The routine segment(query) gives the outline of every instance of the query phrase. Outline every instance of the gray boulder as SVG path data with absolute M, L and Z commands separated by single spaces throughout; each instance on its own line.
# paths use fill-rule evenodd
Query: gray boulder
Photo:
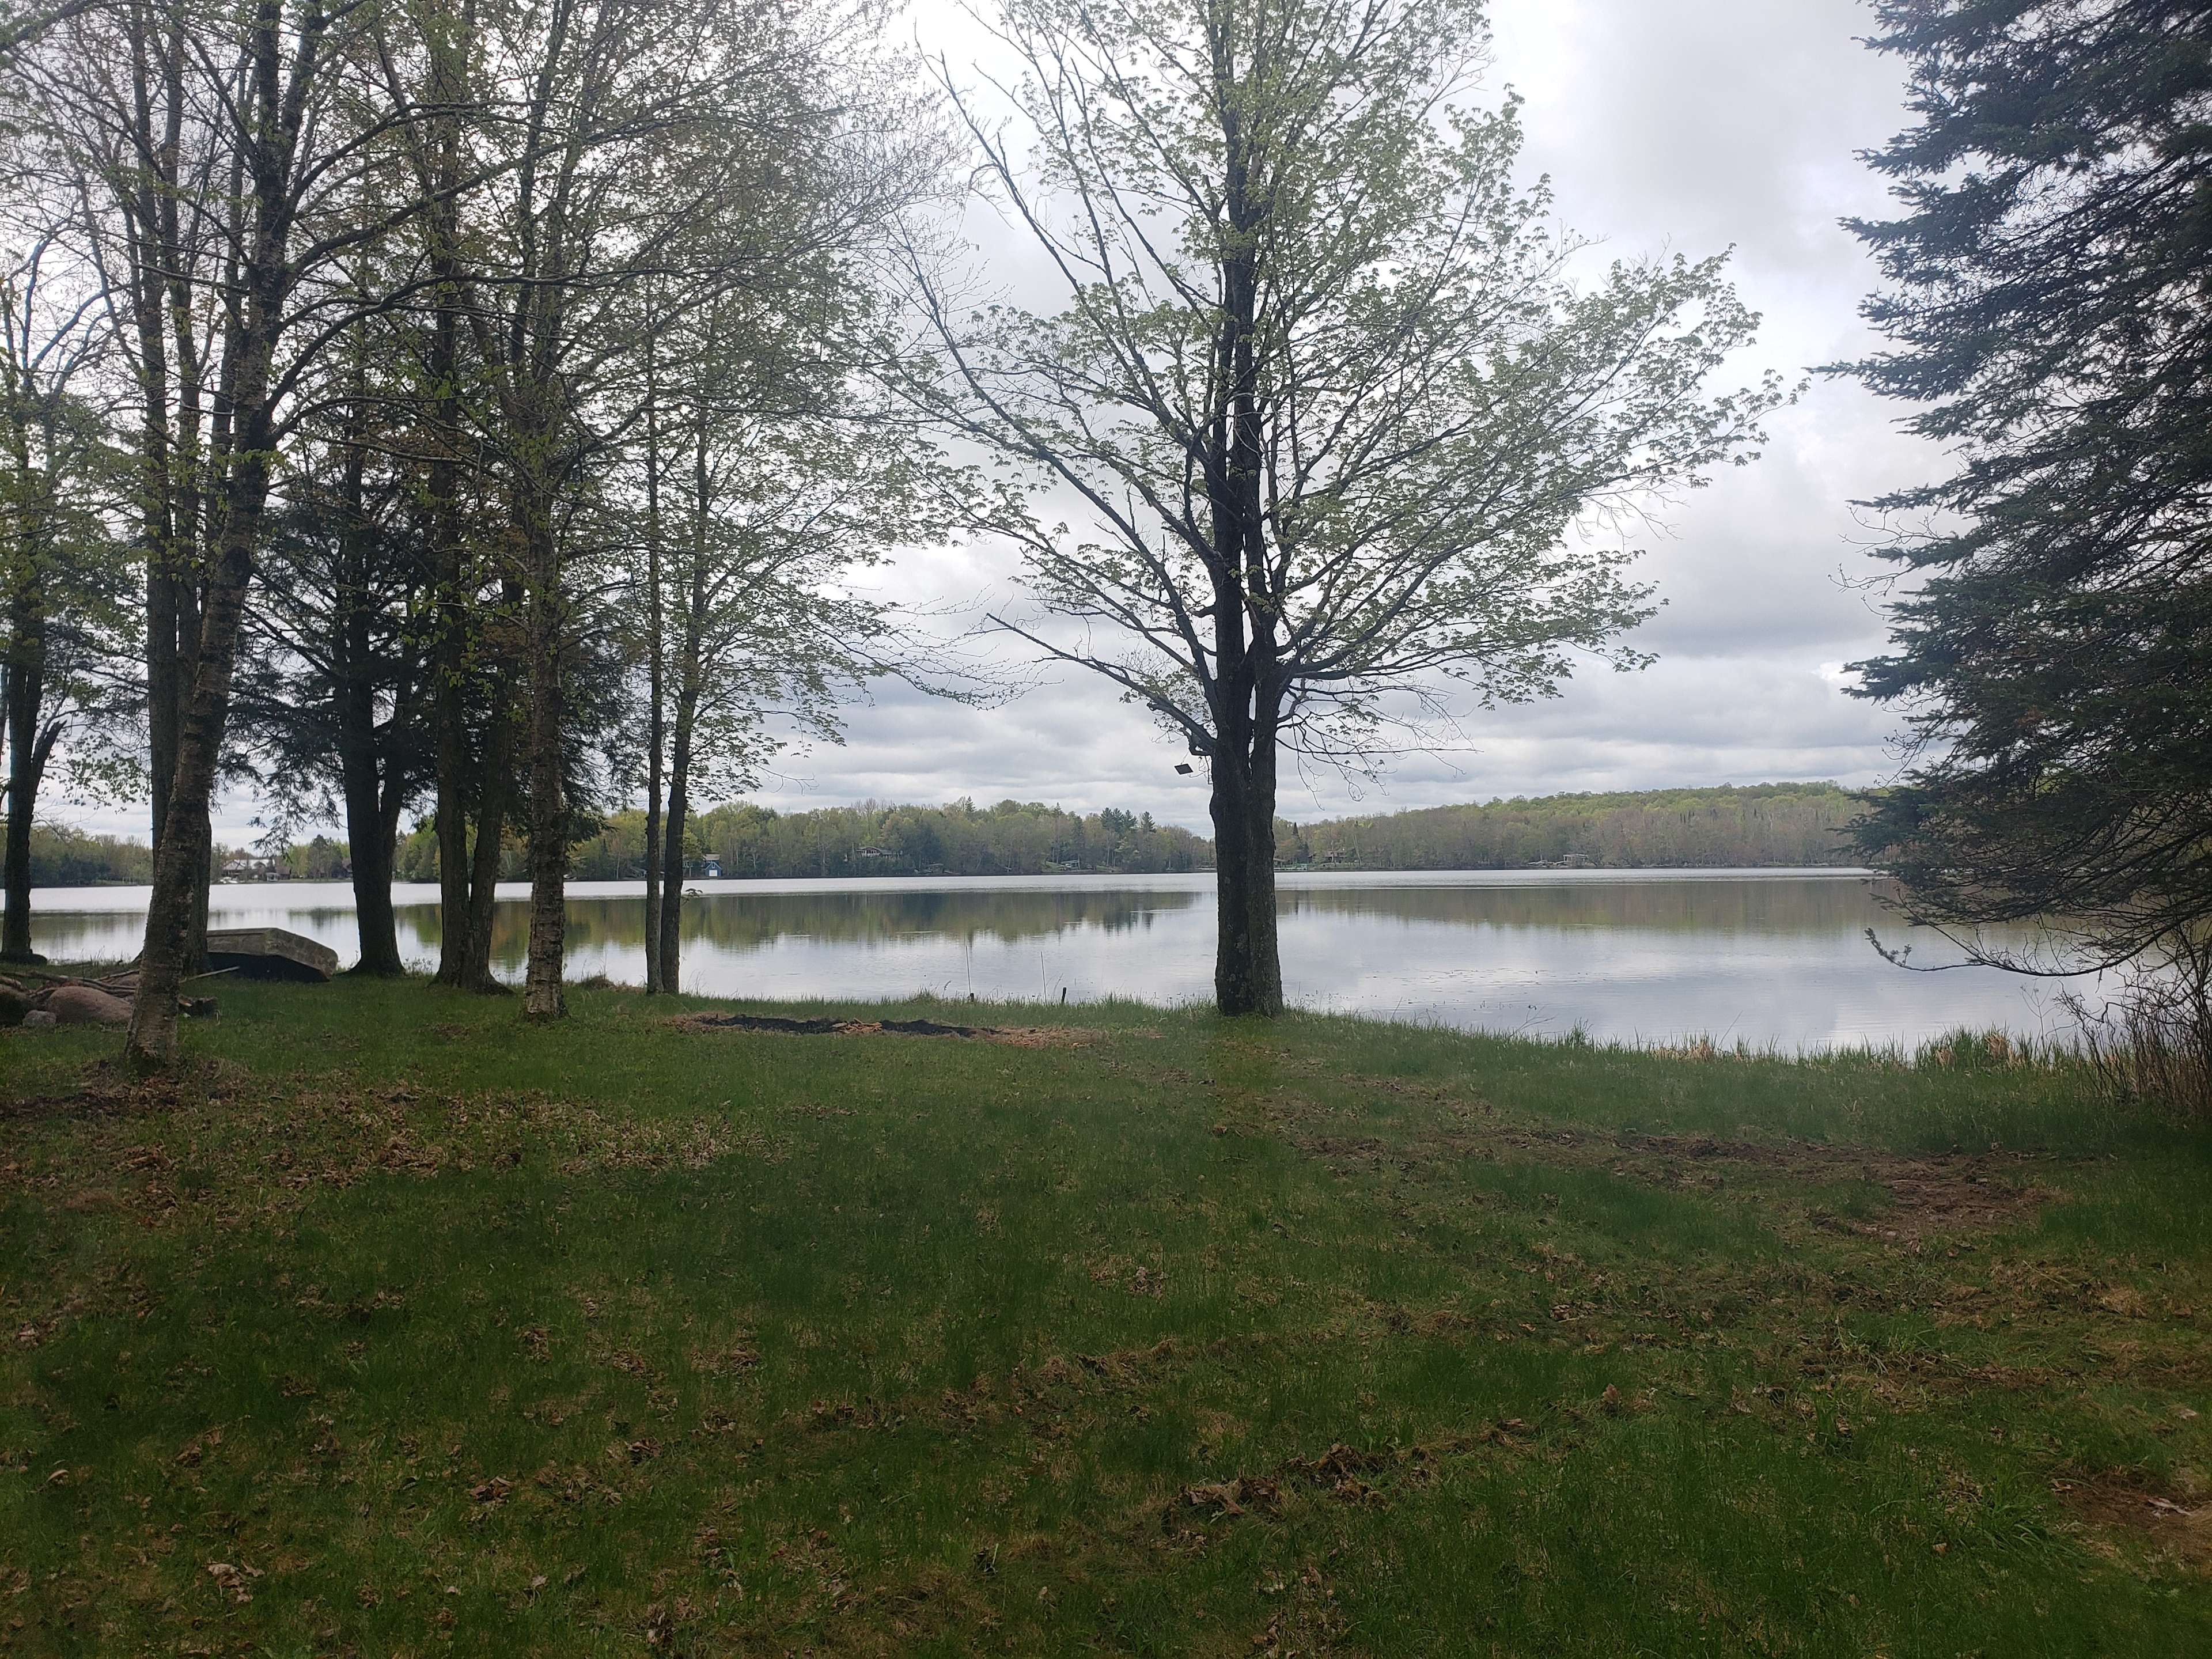
M 92 987 L 71 985 L 56 988 L 43 998 L 44 1007 L 60 1025 L 94 1024 L 113 1026 L 126 1024 L 131 1018 L 131 1003 Z

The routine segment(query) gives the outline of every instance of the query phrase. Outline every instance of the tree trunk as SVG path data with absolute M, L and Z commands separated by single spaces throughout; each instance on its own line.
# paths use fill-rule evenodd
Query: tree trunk
M 182 43 L 173 38 L 162 46 L 159 77 L 166 99 L 162 125 L 157 131 L 155 100 L 156 70 L 149 51 L 155 46 L 143 15 L 134 11 L 129 28 L 132 55 L 133 142 L 155 164 L 142 169 L 138 185 L 126 199 L 131 313 L 138 339 L 137 364 L 142 402 L 138 459 L 142 541 L 146 568 L 146 655 L 151 808 L 150 836 L 157 854 L 165 826 L 185 696 L 178 653 L 179 624 L 177 598 L 179 564 L 169 412 L 170 385 L 167 330 L 171 276 L 182 263 L 168 229 L 175 221 L 176 178 L 181 130 Z
M 211 825 L 212 774 L 208 788 L 195 798 L 187 794 L 183 810 L 197 821 L 191 832 L 196 842 L 205 849 L 203 857 L 189 869 L 191 887 L 179 957 L 180 968 L 184 974 L 196 974 L 206 969 L 206 944 L 215 874 Z M 172 791 L 171 823 L 176 820 L 180 786 Z M 227 723 L 229 672 L 224 670 L 224 719 Z
M 489 719 L 483 768 L 478 787 L 476 842 L 467 879 L 462 957 L 458 984 L 482 994 L 501 994 L 507 990 L 493 975 L 491 965 L 494 921 L 504 831 L 514 771 L 514 724 L 511 702 L 503 687 Z
M 678 662 L 672 750 L 668 775 L 668 816 L 665 832 L 664 886 L 657 943 L 660 989 L 672 995 L 679 990 L 682 887 L 684 875 L 684 841 L 695 726 L 702 680 L 702 659 L 707 611 L 707 544 L 709 491 L 707 464 L 708 416 L 702 403 L 696 421 L 692 489 L 690 581 L 681 605 L 684 635 Z
M 434 125 L 434 181 L 441 204 L 428 216 L 428 248 L 436 308 L 427 366 L 430 398 L 430 459 L 427 478 L 436 610 L 433 651 L 432 714 L 435 737 L 436 827 L 439 851 L 441 940 L 436 983 L 470 988 L 473 930 L 467 814 L 468 752 L 465 678 L 468 660 L 467 616 L 473 596 L 465 592 L 458 449 L 461 412 L 458 385 L 460 318 L 453 187 L 457 176 L 463 65 L 443 33 L 431 31 L 431 97 L 445 112 Z M 479 836 L 485 813 L 479 805 Z
M 396 918 L 392 895 L 394 858 L 393 837 L 386 830 L 384 813 L 373 807 L 366 812 L 356 811 L 349 789 L 348 805 L 349 848 L 362 955 L 352 972 L 368 976 L 399 977 L 406 971 L 397 943 Z
M 437 832 L 439 843 L 441 938 L 436 982 L 483 994 L 505 992 L 491 972 L 492 925 L 514 764 L 514 726 L 509 694 L 504 684 L 496 684 L 486 718 L 482 759 L 472 763 L 466 726 L 465 672 L 453 666 L 450 680 L 441 663 L 434 696 L 437 726 Z M 473 797 L 474 842 L 470 839 Z
M 457 574 L 450 568 L 447 549 L 441 550 L 434 712 L 436 733 L 436 829 L 439 854 L 441 942 L 435 982 L 458 988 L 466 981 L 471 896 L 468 821 L 466 810 L 468 759 L 461 669 L 462 628 Z
M 400 816 L 408 801 L 408 793 L 398 787 L 393 776 L 387 773 L 374 839 L 381 869 L 380 887 L 387 908 L 391 904 L 392 885 L 396 878 L 396 856 Z M 395 947 L 394 955 L 396 959 L 396 918 L 393 926 Z
M 4 920 L 0 921 L 0 960 L 28 963 L 44 961 L 33 951 L 30 929 L 31 835 L 36 797 L 52 748 L 60 730 L 58 721 L 40 728 L 44 675 L 35 661 L 10 664 L 6 675 L 6 720 L 9 756 L 4 869 Z M 20 653 L 22 635 L 15 636 Z
M 6 595 L 6 655 L 0 662 L 0 716 L 9 762 L 4 860 L 0 861 L 0 884 L 4 884 L 4 898 L 0 898 L 0 960 L 36 961 L 30 940 L 30 836 L 36 797 L 57 729 L 40 732 L 45 695 L 47 634 L 46 592 L 40 556 L 46 514 L 38 505 L 19 500 L 14 526 L 21 568 Z M 34 483 L 27 426 L 17 422 L 10 433 L 13 465 L 26 492 L 36 499 L 47 492 Z M 50 433 L 46 453 L 48 467 L 57 465 Z
M 385 830 L 385 791 L 377 747 L 376 663 L 373 653 L 366 507 L 363 495 L 364 448 L 356 441 L 348 450 L 343 496 L 346 514 L 337 591 L 333 596 L 334 636 L 330 653 L 336 673 L 337 739 L 360 950 L 354 973 L 385 978 L 403 975 L 391 891 L 394 848 Z
M 644 935 L 647 994 L 658 994 L 670 988 L 661 981 L 660 917 L 667 900 L 663 890 L 663 860 L 661 849 L 664 743 L 659 700 L 661 688 L 656 665 L 652 691 L 654 707 L 650 724 L 647 808 L 644 832 L 645 927 Z
M 371 976 L 396 977 L 405 972 L 397 944 L 396 919 L 392 899 L 394 854 L 393 838 L 386 828 L 386 815 L 370 734 L 367 741 L 349 732 L 343 736 L 341 765 L 352 886 L 355 895 L 361 955 L 353 972 Z
M 689 685 L 692 676 L 686 665 L 686 686 L 678 692 L 668 784 L 668 803 L 665 836 L 664 869 L 665 876 L 656 941 L 661 991 L 673 995 L 679 990 L 682 890 L 684 872 L 684 841 L 688 808 L 688 777 L 697 699 Z
M 178 994 L 186 972 L 196 970 L 204 952 L 204 901 L 211 855 L 209 810 L 227 718 L 235 649 L 266 493 L 267 422 L 257 421 L 256 447 L 240 459 L 229 484 L 223 550 L 210 585 L 197 674 L 179 735 L 179 756 L 161 844 L 157 853 L 137 987 L 125 1043 L 126 1059 L 139 1069 L 166 1069 L 177 1057 Z M 195 926 L 202 929 L 198 950 L 192 945 Z
M 1275 898 L 1274 851 L 1276 732 L 1280 696 L 1275 682 L 1277 646 L 1271 607 L 1253 602 L 1270 592 L 1263 526 L 1262 449 L 1255 340 L 1259 294 L 1258 237 L 1266 210 L 1251 194 L 1243 111 L 1232 100 L 1222 105 L 1226 213 L 1239 234 L 1221 263 L 1223 303 L 1212 351 L 1224 398 L 1211 422 L 1206 470 L 1211 523 L 1216 678 L 1210 690 L 1213 731 L 1210 750 L 1217 863 L 1217 1001 L 1224 1015 L 1279 1015 L 1283 1006 Z M 1225 69 L 1230 40 L 1216 37 L 1217 63 Z
M 268 388 L 282 318 L 283 255 L 263 247 L 255 279 L 269 295 L 267 313 L 256 320 L 256 339 L 249 348 L 240 313 L 226 313 L 223 354 L 213 400 L 211 429 L 204 461 L 200 457 L 200 406 L 205 375 L 197 359 L 179 362 L 179 451 L 187 485 L 179 495 L 179 544 L 191 557 L 177 586 L 180 684 L 196 688 L 216 603 L 215 592 L 238 497 L 234 489 L 211 489 L 216 479 L 236 479 L 234 440 L 241 434 L 241 397 L 252 399 L 246 416 L 264 447 L 252 457 L 254 507 L 239 593 L 241 611 L 269 486 L 268 441 L 272 425 Z M 197 866 L 181 957 L 187 972 L 204 969 L 213 869 L 210 789 L 183 799 L 184 808 L 198 820 L 191 833 L 211 854 Z M 283 185 L 282 176 L 266 173 L 256 183 L 263 226 L 270 225 L 270 185 Z M 242 148 L 233 155 L 231 201 L 245 200 L 246 155 Z M 226 289 L 234 293 L 242 289 L 244 270 L 234 238 L 226 271 Z M 221 672 L 223 713 L 227 715 L 231 665 L 227 660 Z M 234 657 L 238 623 L 232 621 L 222 649 Z M 248 380 L 246 360 L 249 349 L 256 356 Z M 217 717 L 217 744 L 223 719 Z
M 1218 754 L 1214 757 L 1211 811 L 1215 833 L 1217 864 L 1217 1000 L 1222 1014 L 1274 1016 L 1282 1012 L 1283 995 L 1279 944 L 1274 857 L 1275 758 L 1272 734 L 1249 754 Z
M 202 432 L 206 368 L 192 335 L 192 286 L 173 277 L 183 267 L 181 252 L 171 257 L 173 336 L 176 355 L 178 423 L 173 453 L 178 684 L 181 697 L 195 696 L 222 563 L 237 507 L 233 439 L 240 432 L 241 396 L 252 401 L 244 416 L 264 440 L 271 428 L 267 392 L 287 283 L 276 204 L 286 182 L 265 152 L 253 185 L 257 241 L 252 283 L 262 307 L 224 311 L 223 345 L 204 454 Z M 184 809 L 198 819 L 191 833 L 211 854 L 196 864 L 181 954 L 186 972 L 204 969 L 213 867 L 210 791 L 183 798 Z M 249 582 L 267 493 L 269 459 L 265 451 L 252 457 L 252 527 L 246 542 L 244 582 Z M 235 219 L 224 272 L 225 292 L 238 294 L 250 287 Z M 228 200 L 234 213 L 247 199 L 247 150 L 241 145 L 233 151 Z M 173 199 L 164 205 L 163 247 L 179 248 Z M 173 109 L 183 95 L 181 45 L 171 91 Z M 223 711 L 227 714 L 230 665 L 222 669 Z M 234 655 L 235 622 L 223 651 Z M 181 790 L 173 790 L 170 815 L 173 818 Z
M 157 855 L 165 825 L 177 757 L 183 700 L 175 641 L 177 617 L 173 556 L 166 526 L 156 528 L 151 522 L 156 509 L 149 508 L 145 650 L 147 660 L 152 842 Z M 149 464 L 167 469 L 166 459 Z M 150 446 L 155 441 L 150 432 L 144 441 Z
M 529 599 L 530 710 L 528 726 L 530 774 L 529 862 L 532 890 L 524 1013 L 532 1020 L 553 1020 L 566 1013 L 562 980 L 565 939 L 565 879 L 568 853 L 563 769 L 562 662 L 563 639 L 558 559 L 546 503 L 532 501 L 527 521 L 528 568 L 533 574 Z
M 672 988 L 663 984 L 659 942 L 663 867 L 660 845 L 664 756 L 665 645 L 661 585 L 657 364 L 651 317 L 648 311 L 647 334 L 646 439 L 648 694 L 647 796 L 644 838 L 645 928 L 644 934 L 647 995 Z
M 210 874 L 210 809 L 226 725 L 239 632 L 265 512 L 274 433 L 270 388 L 292 279 L 287 256 L 292 217 L 287 208 L 299 131 L 295 106 L 285 103 L 282 47 L 273 9 L 263 8 L 248 33 L 252 106 L 250 120 L 241 122 L 240 157 L 252 154 L 252 191 L 236 198 L 252 215 L 252 244 L 228 329 L 224 369 L 226 441 L 235 437 L 222 490 L 221 532 L 209 571 L 172 786 L 157 853 L 137 987 L 125 1040 L 125 1060 L 138 1069 L 167 1068 L 178 1056 L 179 994 L 184 976 L 204 962 L 207 892 Z M 304 49 L 291 68 L 299 87 L 313 61 Z
M 449 453 L 453 413 L 450 385 L 457 360 L 456 325 L 449 305 L 440 311 L 432 357 L 432 379 L 440 390 L 436 456 L 428 470 L 429 516 L 435 571 L 435 615 L 432 691 L 435 744 L 436 829 L 439 853 L 441 945 L 435 982 L 458 988 L 468 984 L 471 893 L 467 803 L 470 794 L 465 676 L 468 653 L 467 598 L 463 590 L 462 553 L 458 499 L 458 468 Z M 490 793 L 487 777 L 478 796 Z M 479 836 L 484 814 L 479 805 Z

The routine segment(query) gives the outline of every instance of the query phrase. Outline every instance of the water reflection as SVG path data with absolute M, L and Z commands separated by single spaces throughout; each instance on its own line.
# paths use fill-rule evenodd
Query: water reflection
M 1695 1033 L 1798 1048 L 1845 1042 L 1911 1042 L 1965 1024 L 2039 1033 L 2055 1026 L 2045 989 L 1984 969 L 1913 975 L 1884 963 L 1863 939 L 1869 926 L 1915 946 L 1916 963 L 1955 959 L 1948 945 L 1897 930 L 1863 878 L 1830 872 L 1565 872 L 1288 877 L 1281 898 L 1282 938 L 1290 994 L 1300 1005 L 1491 1029 L 1662 1041 Z M 751 997 L 900 997 L 922 989 L 949 996 L 1197 1000 L 1209 994 L 1214 910 L 1209 878 L 1195 877 L 708 884 L 684 908 L 686 988 Z M 118 959 L 136 953 L 143 925 L 144 889 L 46 890 L 36 895 L 33 931 L 39 949 L 59 959 Z M 643 903 L 635 886 L 579 885 L 569 899 L 570 971 L 635 982 L 643 976 Z M 337 884 L 218 887 L 210 908 L 216 926 L 287 926 L 349 956 L 356 950 L 349 891 Z M 434 888 L 397 890 L 401 951 L 411 965 L 434 965 L 441 934 Z M 526 892 L 503 889 L 495 922 L 494 958 L 503 976 L 519 979 L 527 945 Z
M 1201 897 L 1192 891 L 997 890 L 982 903 L 975 891 L 869 890 L 762 894 L 724 890 L 684 903 L 681 925 L 688 957 L 695 945 L 716 952 L 755 951 L 790 938 L 867 945 L 927 936 L 1003 946 L 1086 930 L 1111 934 L 1150 926 L 1158 909 L 1188 909 Z M 573 896 L 568 906 L 569 943 L 612 951 L 637 950 L 641 963 L 646 915 L 640 897 Z M 495 913 L 494 957 L 500 963 L 520 965 L 527 943 L 527 915 L 520 905 L 503 905 Z M 441 938 L 439 908 L 428 904 L 401 907 L 398 920 L 434 957 Z
M 1295 891 L 1283 895 L 1282 915 L 1388 916 L 1405 922 L 1552 929 L 1644 929 L 1701 933 L 1811 935 L 1860 934 L 1881 916 L 1869 897 L 1869 882 L 1857 878 L 1673 878 L 1656 874 L 1644 879 L 1558 879 L 1547 885 L 1337 888 Z

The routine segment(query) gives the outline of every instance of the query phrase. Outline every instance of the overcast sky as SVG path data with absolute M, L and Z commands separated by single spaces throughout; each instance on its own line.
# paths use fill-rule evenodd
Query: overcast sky
M 1840 665 L 1879 648 L 1884 631 L 1872 598 L 1850 584 L 1876 569 L 1850 502 L 1928 473 L 1932 459 L 1893 429 L 1894 412 L 1849 384 L 1817 380 L 1796 407 L 1774 417 L 1764 459 L 1670 509 L 1664 536 L 1639 539 L 1667 606 L 1636 638 L 1660 660 L 1633 676 L 1593 665 L 1554 702 L 1468 718 L 1466 752 L 1406 758 L 1378 787 L 1323 774 L 1286 777 L 1282 811 L 1296 818 L 1562 791 L 1827 778 L 1862 785 L 1888 776 L 1894 715 L 1842 695 Z M 1869 19 L 1855 0 L 1497 0 L 1491 94 L 1511 85 L 1527 100 L 1528 170 L 1552 175 L 1562 222 L 1624 255 L 1735 248 L 1735 280 L 1765 319 L 1758 349 L 1736 368 L 1744 380 L 1771 366 L 1798 379 L 1809 366 L 1854 355 L 1867 341 L 1856 310 L 1872 270 L 1838 217 L 1884 209 L 1881 189 L 1854 156 L 1903 126 L 1899 67 L 1856 43 Z M 904 695 L 852 710 L 846 744 L 795 757 L 761 799 L 790 808 L 862 800 L 1040 799 L 1086 811 L 1117 805 L 1202 829 L 1206 818 L 1203 774 L 1176 777 L 1179 747 L 1088 678 L 1067 670 L 1005 707 L 978 710 Z M 899 592 L 1006 595 L 1013 568 L 995 549 L 918 552 L 893 579 Z M 960 66 L 976 49 L 950 0 L 915 0 L 919 33 Z M 1018 274 L 1019 249 L 993 215 L 971 221 L 981 259 Z M 57 799 L 55 817 L 143 834 L 134 814 L 72 810 Z M 220 813 L 219 838 L 250 840 L 252 803 L 233 799 Z

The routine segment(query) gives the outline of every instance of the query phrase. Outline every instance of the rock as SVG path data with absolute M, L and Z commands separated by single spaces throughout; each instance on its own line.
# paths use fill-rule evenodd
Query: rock
M 45 1009 L 35 1009 L 24 1015 L 21 1024 L 25 1029 L 51 1028 L 58 1024 L 57 1017 L 52 1011 Z
M 61 1025 L 93 1024 L 113 1026 L 128 1024 L 131 1015 L 131 1002 L 88 986 L 70 985 L 57 988 L 42 998 L 44 1011 L 50 1012 Z
M 0 983 L 0 1027 L 20 1024 L 31 1010 L 33 999 L 27 993 L 9 983 Z

